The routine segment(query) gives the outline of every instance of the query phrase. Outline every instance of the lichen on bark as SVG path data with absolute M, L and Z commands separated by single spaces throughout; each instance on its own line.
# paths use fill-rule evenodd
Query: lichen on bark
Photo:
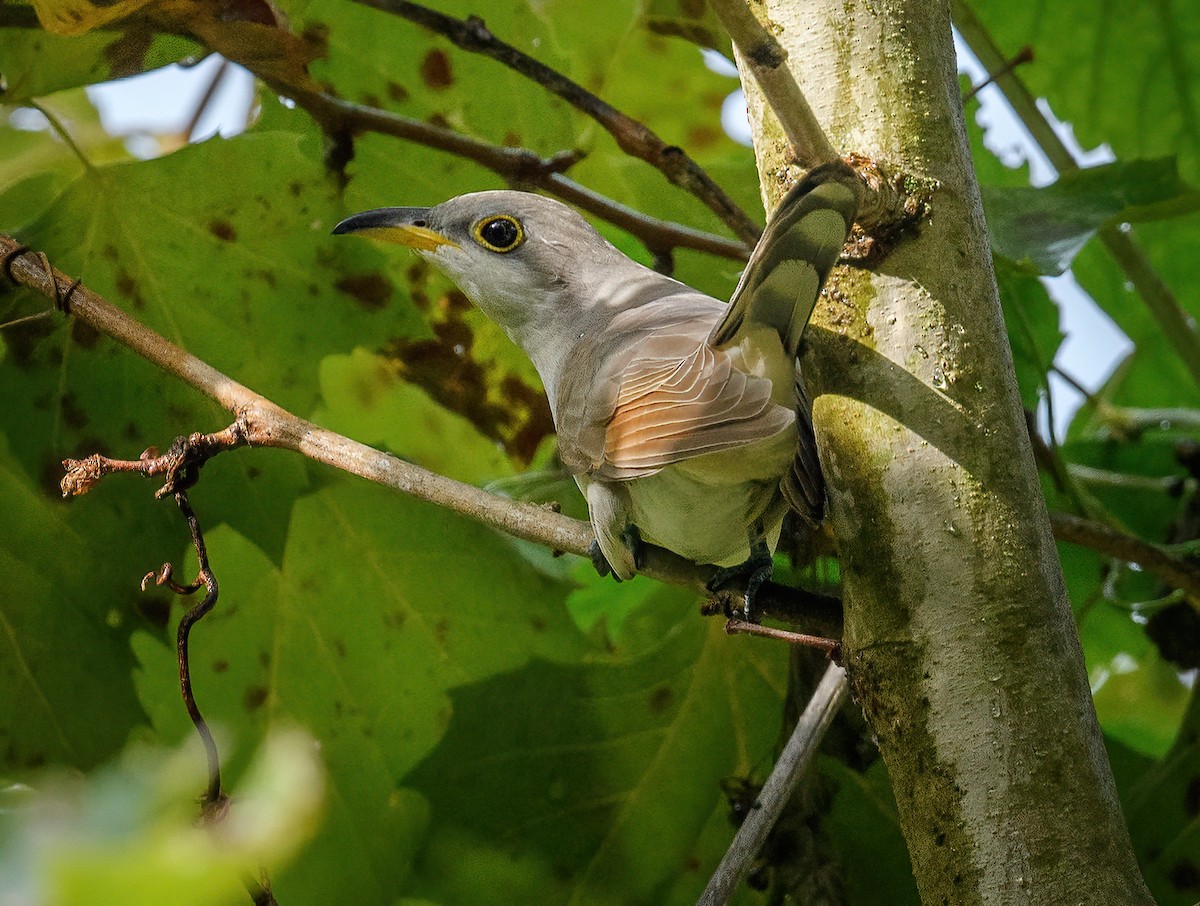
M 1134 860 L 1092 704 L 1081 652 L 1032 458 L 991 265 L 979 195 L 965 137 L 947 3 L 924 0 L 848 0 L 837 7 L 813 0 L 768 0 L 756 8 L 787 50 L 789 66 L 839 152 L 874 158 L 940 186 L 918 238 L 902 242 L 869 273 L 836 271 L 810 328 L 804 360 L 844 577 L 847 656 L 854 694 L 869 721 L 889 770 L 921 895 L 926 903 L 1152 903 Z M 777 200 L 791 165 L 778 128 L 752 85 L 747 86 L 756 154 L 767 203 Z

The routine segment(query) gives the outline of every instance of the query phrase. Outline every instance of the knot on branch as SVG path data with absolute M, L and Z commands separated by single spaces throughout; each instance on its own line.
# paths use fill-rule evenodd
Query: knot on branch
M 865 189 L 861 197 L 858 215 L 843 254 L 845 262 L 869 268 L 884 258 L 904 235 L 915 229 L 918 223 L 930 216 L 933 196 L 939 186 L 938 181 L 892 170 L 888 165 L 876 159 L 851 153 L 843 159 L 863 181 Z
M 585 157 L 587 153 L 579 149 L 573 149 L 561 151 L 548 158 L 543 158 L 534 152 L 524 149 L 513 149 L 515 164 L 509 177 L 509 182 L 515 186 L 532 185 L 540 185 L 551 175 L 564 173 Z
M 490 48 L 496 45 L 497 41 L 495 36 L 486 25 L 483 19 L 474 15 L 468 15 L 463 21 L 461 30 L 458 35 L 459 40 L 455 42 L 462 48 L 474 52 L 479 52 Z

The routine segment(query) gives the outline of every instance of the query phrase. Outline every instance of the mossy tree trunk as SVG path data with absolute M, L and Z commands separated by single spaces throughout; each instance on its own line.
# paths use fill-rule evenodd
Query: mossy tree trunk
M 918 885 L 926 903 L 1151 903 L 1130 847 L 1095 712 L 1028 439 L 991 266 L 980 199 L 966 140 L 947 3 L 942 0 L 853 0 L 833 5 L 817 0 L 769 0 L 758 8 L 789 54 L 787 62 L 840 153 L 857 152 L 941 184 L 919 238 L 905 241 L 873 271 L 839 269 L 812 322 L 805 362 L 815 399 L 814 414 L 843 566 L 847 654 L 854 695 L 871 725 L 892 779 Z M 780 131 L 753 85 L 747 85 L 760 172 L 770 203 L 778 199 L 789 160 Z

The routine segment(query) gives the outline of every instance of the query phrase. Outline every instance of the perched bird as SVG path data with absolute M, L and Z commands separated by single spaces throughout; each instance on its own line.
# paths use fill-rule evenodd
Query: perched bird
M 598 570 L 624 580 L 636 572 L 641 540 L 660 545 L 694 561 L 722 566 L 710 588 L 747 573 L 746 615 L 756 590 L 771 575 L 771 553 L 788 507 L 814 525 L 824 514 L 824 487 L 796 357 L 798 344 L 827 274 L 839 256 L 857 210 L 860 182 L 848 166 L 836 161 L 816 168 L 787 194 L 771 218 L 728 305 L 628 259 L 567 205 L 538 195 L 514 191 L 489 191 L 459 196 L 431 208 L 383 208 L 351 216 L 335 226 L 334 234 L 362 233 L 411 247 L 445 273 L 527 353 L 541 376 L 552 409 L 561 459 L 585 494 L 596 539 L 592 552 Z

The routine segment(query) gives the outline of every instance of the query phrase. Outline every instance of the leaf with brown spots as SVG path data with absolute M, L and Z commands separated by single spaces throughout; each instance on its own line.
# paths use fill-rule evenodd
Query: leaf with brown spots
M 450 87 L 454 81 L 450 59 L 446 53 L 439 49 L 434 49 L 427 52 L 422 59 L 420 70 L 422 82 L 429 88 L 435 91 L 441 91 Z

